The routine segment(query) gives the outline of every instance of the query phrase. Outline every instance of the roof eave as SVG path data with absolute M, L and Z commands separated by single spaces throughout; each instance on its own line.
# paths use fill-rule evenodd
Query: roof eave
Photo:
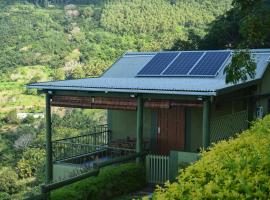
M 154 94 L 175 95 L 194 96 L 216 96 L 216 92 L 214 91 L 191 91 L 169 90 L 165 90 L 137 89 L 128 89 L 108 88 L 97 88 L 69 87 L 56 87 L 37 85 L 31 84 L 26 86 L 28 87 L 26 88 L 32 89 L 36 89 L 50 91 L 72 91 L 91 92 L 95 92 L 114 93 L 120 93 L 147 94 Z
M 246 82 L 235 85 L 232 85 L 224 88 L 218 89 L 216 90 L 216 94 L 217 96 L 220 95 L 226 94 L 234 91 L 248 87 L 255 85 L 257 85 L 260 81 L 262 79 L 257 79 L 253 80 Z

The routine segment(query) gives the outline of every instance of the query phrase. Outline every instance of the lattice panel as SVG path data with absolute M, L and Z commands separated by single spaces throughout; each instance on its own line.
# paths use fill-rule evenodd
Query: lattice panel
M 224 116 L 211 119 L 210 128 L 210 139 L 211 143 L 214 142 L 222 140 L 227 139 L 233 136 L 237 133 L 239 133 L 248 128 L 248 112 L 246 111 L 242 111 L 233 114 L 225 115 Z

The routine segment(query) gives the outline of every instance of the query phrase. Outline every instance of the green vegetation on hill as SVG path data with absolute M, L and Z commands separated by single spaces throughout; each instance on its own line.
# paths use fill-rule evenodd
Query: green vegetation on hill
M 195 163 L 184 170 L 181 170 L 176 183 L 166 184 L 166 188 L 158 188 L 155 193 L 153 199 L 192 199 L 196 200 L 203 199 L 268 199 L 270 195 L 270 180 L 269 176 L 270 162 L 270 116 L 266 116 L 263 120 L 259 120 L 253 125 L 251 129 L 244 132 L 235 139 L 220 142 L 216 144 L 207 151 L 203 152 L 201 160 Z
M 9 73 L 5 73 L 5 76 L 2 76 L 0 82 L 0 109 L 1 113 L 0 115 L 0 119 L 4 117 L 8 113 L 14 110 L 18 112 L 42 112 L 44 103 L 43 96 L 37 95 L 35 90 L 29 90 L 25 88 L 25 84 L 30 82 L 45 81 L 50 79 L 51 70 L 47 67 L 41 66 L 26 66 L 22 67 L 18 67 L 13 69 L 14 70 L 9 70 Z
M 209 32 L 201 43 L 201 48 L 213 49 L 218 49 L 226 47 L 229 48 L 269 48 L 270 44 L 270 0 L 233 0 L 233 8 L 226 12 L 226 14 L 219 17 L 214 21 L 210 27 Z
M 174 0 L 176 1 L 162 0 L 154 1 L 130 0 L 126 1 L 116 0 L 96 4 L 90 1 L 83 4 L 73 5 L 53 4 L 46 9 L 29 3 L 23 4 L 16 3 L 16 1 L 3 7 L 0 11 L 0 38 L 1 44 L 0 49 L 1 53 L 0 58 L 0 73 L 18 66 L 43 65 L 48 66 L 53 69 L 64 71 L 65 76 L 61 78 L 76 78 L 100 75 L 115 59 L 128 50 L 139 51 L 149 51 L 165 49 L 171 49 L 176 39 L 187 40 L 189 32 L 192 31 L 201 36 L 205 35 L 205 31 L 210 22 L 230 8 L 231 0 L 217 1 L 218 0 L 206 1 L 200 1 Z M 59 1 L 56 3 L 63 3 L 63 1 Z

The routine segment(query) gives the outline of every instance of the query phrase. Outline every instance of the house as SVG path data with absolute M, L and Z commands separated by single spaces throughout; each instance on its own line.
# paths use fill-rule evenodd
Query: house
M 162 182 L 169 177 L 172 178 L 177 172 L 177 168 L 180 162 L 190 162 L 196 160 L 198 151 L 202 148 L 206 148 L 213 142 L 229 138 L 246 129 L 254 118 L 261 117 L 270 111 L 270 70 L 269 66 L 270 49 L 255 49 L 250 51 L 257 65 L 255 78 L 235 84 L 226 84 L 223 70 L 231 61 L 233 50 L 203 51 L 161 52 L 129 52 L 125 54 L 110 67 L 101 77 L 72 80 L 46 82 L 29 84 L 27 88 L 36 88 L 46 94 L 47 146 L 47 183 L 53 179 L 52 165 L 57 161 L 52 156 L 59 157 L 58 161 L 64 160 L 70 163 L 80 164 L 81 154 L 88 165 L 92 166 L 95 158 L 99 156 L 99 163 L 108 162 L 108 156 L 103 156 L 106 147 L 106 155 L 110 154 L 110 159 L 119 156 L 130 156 L 132 152 L 138 154 L 145 152 L 154 156 L 147 157 L 146 165 L 149 170 L 149 180 L 155 182 Z M 108 123 L 106 127 L 102 126 L 103 131 L 98 131 L 99 134 L 77 138 L 65 139 L 61 141 L 51 141 L 51 106 L 87 108 L 88 109 L 106 109 L 108 114 Z M 72 154 L 67 160 L 65 149 L 70 148 L 76 146 L 77 150 L 80 149 L 80 154 Z M 161 180 L 152 180 L 151 176 L 154 169 Z M 87 160 L 87 153 L 91 153 L 92 161 Z M 54 145 L 59 147 L 57 152 L 54 148 Z

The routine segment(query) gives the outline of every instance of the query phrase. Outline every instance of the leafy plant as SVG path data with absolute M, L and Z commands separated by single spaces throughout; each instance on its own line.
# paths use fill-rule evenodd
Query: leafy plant
M 251 58 L 251 53 L 247 50 L 239 50 L 241 51 L 236 51 L 232 57 L 232 61 L 224 70 L 225 75 L 226 73 L 226 83 L 231 83 L 235 84 L 239 82 L 240 81 L 245 81 L 249 78 L 253 79 L 255 77 L 256 73 L 256 63 L 252 57 Z
M 1 196 L 6 197 L 7 197 L 7 195 L 3 193 L 7 193 L 10 194 L 18 192 L 20 189 L 19 185 L 17 184 L 18 178 L 18 176 L 16 172 L 12 169 L 7 167 L 2 167 L 0 171 L 0 190 Z
M 17 118 L 17 111 L 15 110 L 10 111 L 7 115 L 6 114 L 5 121 L 8 123 L 13 124 L 17 124 L 21 121 Z
M 262 120 L 259 120 L 253 125 L 251 129 L 240 134 L 236 139 L 232 139 L 228 141 L 222 141 L 212 146 L 208 151 L 203 151 L 201 160 L 182 170 L 179 172 L 178 181 L 174 183 L 166 183 L 164 188 L 158 187 L 153 196 L 153 200 L 174 199 L 192 199 L 196 200 L 203 199 L 237 199 L 241 200 L 248 199 L 268 199 L 270 195 L 270 180 L 269 176 L 270 156 L 270 114 Z
M 107 167 L 101 170 L 100 174 L 96 177 L 91 177 L 87 179 L 74 183 L 70 186 L 66 186 L 53 192 L 52 193 L 52 199 L 57 200 L 65 199 L 68 200 L 83 200 L 87 199 L 92 200 L 106 199 L 110 199 L 113 197 L 129 193 L 137 190 L 141 188 L 146 184 L 145 180 L 145 171 L 143 166 L 132 163 L 129 163 L 120 165 Z
M 44 172 L 45 156 L 45 151 L 44 149 L 34 148 L 29 148 L 24 152 L 22 157 L 17 164 L 18 173 L 21 178 L 25 178 L 32 177 L 36 176 L 38 173 Z

